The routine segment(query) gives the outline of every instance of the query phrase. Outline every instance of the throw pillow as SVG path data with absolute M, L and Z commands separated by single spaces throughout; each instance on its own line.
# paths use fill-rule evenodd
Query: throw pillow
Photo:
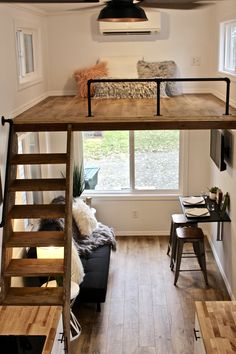
M 74 77 L 76 81 L 77 85 L 77 93 L 78 97 L 86 98 L 88 96 L 87 91 L 87 81 L 90 79 L 94 79 L 103 77 L 107 76 L 107 66 L 106 62 L 100 62 L 91 67 L 76 70 L 74 73 Z M 94 85 L 91 85 L 91 95 L 94 95 L 95 90 Z
M 156 89 L 157 87 L 155 82 L 105 82 L 100 84 L 95 84 L 95 91 L 94 98 L 106 98 L 123 99 L 130 98 L 134 99 L 151 98 L 156 98 Z M 160 96 L 164 98 L 168 98 L 163 85 L 161 83 L 161 91 Z
M 72 241 L 72 245 L 71 264 L 71 280 L 75 282 L 76 284 L 80 284 L 83 280 L 84 276 L 85 275 L 83 266 L 79 256 L 75 245 L 74 244 L 73 239 Z
M 95 210 L 94 208 L 90 208 L 82 199 L 76 198 L 75 198 L 73 202 L 73 209 L 72 207 L 73 213 L 73 217 L 80 231 L 81 235 L 86 236 L 90 236 L 95 229 L 96 229 L 98 224 L 94 214 L 95 214 Z
M 137 62 L 137 67 L 138 73 L 140 78 L 151 77 L 172 77 L 175 75 L 176 71 L 176 65 L 174 61 L 169 61 L 153 62 L 149 62 L 142 60 Z
M 137 62 L 137 68 L 138 74 L 140 78 L 155 77 L 171 78 L 176 76 L 177 68 L 177 64 L 173 61 L 149 62 L 142 60 Z M 164 82 L 160 84 L 163 85 L 167 94 L 167 95 L 172 96 L 180 95 L 182 93 L 178 84 L 179 83 L 173 82 Z

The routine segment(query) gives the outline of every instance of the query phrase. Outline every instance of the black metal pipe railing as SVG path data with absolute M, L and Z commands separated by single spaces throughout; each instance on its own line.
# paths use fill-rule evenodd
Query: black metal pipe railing
M 155 82 L 157 86 L 156 107 L 156 115 L 159 116 L 161 115 L 160 110 L 160 86 L 162 82 L 187 82 L 218 81 L 218 82 L 222 81 L 226 82 L 226 86 L 225 107 L 225 115 L 229 115 L 229 111 L 230 89 L 230 79 L 226 77 L 222 78 L 154 78 L 132 79 L 113 79 L 109 78 L 99 79 L 91 79 L 87 81 L 88 91 L 88 117 L 92 117 L 91 96 L 91 86 L 93 83 L 116 82 Z
M 9 182 L 10 166 L 10 156 L 12 144 L 13 136 L 13 121 L 10 119 L 5 119 L 2 115 L 1 119 L 1 123 L 4 127 L 5 123 L 9 123 L 9 134 L 7 151 L 7 155 L 6 168 L 5 174 L 4 193 L 3 197 L 2 214 L 2 219 L 0 225 L 1 228 L 4 227 L 6 218 L 7 210 L 6 198 L 8 189 Z

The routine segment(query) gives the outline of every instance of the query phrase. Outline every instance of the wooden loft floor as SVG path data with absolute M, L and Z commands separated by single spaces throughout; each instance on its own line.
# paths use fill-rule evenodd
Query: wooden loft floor
M 74 96 L 63 96 L 49 97 L 18 116 L 14 118 L 15 131 L 61 131 L 66 130 L 68 124 L 72 124 L 72 130 L 77 131 L 108 130 L 137 130 L 188 129 L 236 129 L 236 110 L 231 108 L 230 115 L 224 115 L 225 111 L 225 103 L 211 94 L 187 94 L 182 96 L 161 99 L 161 116 L 156 116 L 156 99 L 92 99 L 92 109 L 93 117 L 88 117 L 87 99 L 80 99 Z

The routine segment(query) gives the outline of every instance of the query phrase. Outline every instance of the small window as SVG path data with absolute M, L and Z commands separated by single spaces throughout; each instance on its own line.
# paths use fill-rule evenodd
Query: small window
M 226 72 L 230 74 L 236 75 L 236 20 L 233 21 L 221 23 L 221 40 L 220 61 L 220 71 Z
M 17 51 L 18 71 L 18 75 L 20 87 L 28 86 L 26 84 L 31 84 L 39 80 L 41 76 L 40 64 L 39 41 L 39 33 L 38 29 L 29 29 L 22 27 L 16 29 L 16 41 Z

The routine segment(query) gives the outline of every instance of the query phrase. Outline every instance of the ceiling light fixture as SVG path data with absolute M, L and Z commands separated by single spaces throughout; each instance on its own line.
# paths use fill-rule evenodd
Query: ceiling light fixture
M 107 5 L 101 11 L 99 15 L 97 20 L 99 21 L 112 22 L 132 22 L 147 21 L 148 19 L 143 9 L 133 3 L 133 0 L 112 0 L 107 3 Z

